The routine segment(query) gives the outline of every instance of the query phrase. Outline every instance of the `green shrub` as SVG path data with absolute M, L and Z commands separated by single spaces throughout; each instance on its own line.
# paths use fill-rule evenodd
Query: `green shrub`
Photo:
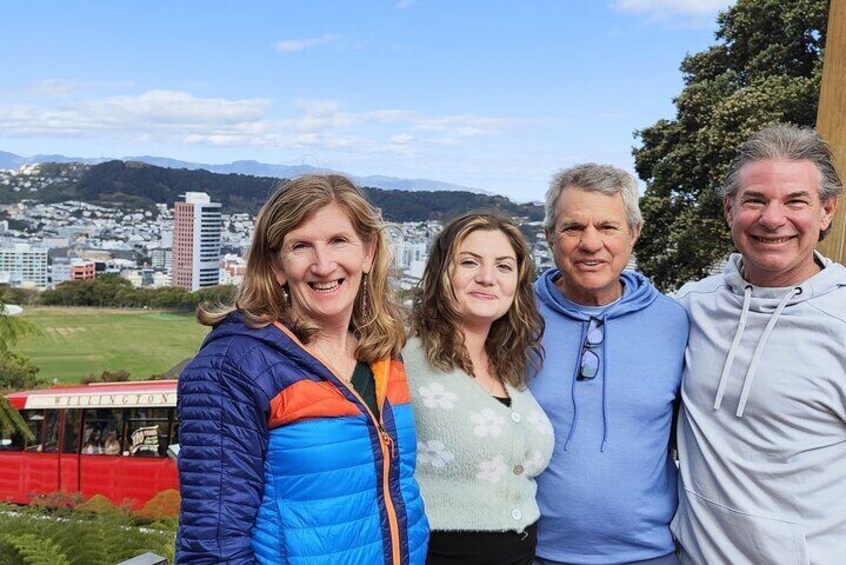
M 93 505 L 90 511 L 81 506 L 74 509 L 63 508 L 60 512 L 42 507 L 20 507 L 0 504 L 0 563 L 15 565 L 112 565 L 146 552 L 152 552 L 167 558 L 173 563 L 176 528 L 176 520 L 158 522 L 141 528 L 134 517 L 121 509 L 97 503 Z

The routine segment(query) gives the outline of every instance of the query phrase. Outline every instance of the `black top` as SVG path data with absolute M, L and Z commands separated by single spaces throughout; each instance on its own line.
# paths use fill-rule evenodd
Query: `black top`
M 525 532 L 507 531 L 436 531 L 431 532 L 426 565 L 531 565 L 534 559 L 537 542 L 537 522 L 526 528 Z
M 379 413 L 375 388 L 375 377 L 368 363 L 358 362 L 355 367 L 350 383 L 352 387 L 358 394 L 378 419 Z
M 511 398 L 506 396 L 507 397 L 503 397 L 495 396 L 494 394 L 493 398 L 494 398 L 507 407 L 511 407 Z

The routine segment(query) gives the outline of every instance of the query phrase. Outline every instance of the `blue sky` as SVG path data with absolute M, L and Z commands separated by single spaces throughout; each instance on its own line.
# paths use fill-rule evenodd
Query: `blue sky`
M 45 152 L 84 157 L 150 155 L 207 163 L 226 163 L 244 158 L 279 164 L 304 164 L 356 174 L 435 179 L 503 194 L 517 201 L 542 199 L 549 177 L 558 169 L 583 161 L 608 162 L 632 171 L 633 131 L 674 115 L 672 100 L 684 86 L 678 67 L 683 57 L 713 44 L 716 14 L 732 0 L 501 0 L 247 1 L 50 2 L 4 2 L 0 54 L 0 150 L 27 156 Z

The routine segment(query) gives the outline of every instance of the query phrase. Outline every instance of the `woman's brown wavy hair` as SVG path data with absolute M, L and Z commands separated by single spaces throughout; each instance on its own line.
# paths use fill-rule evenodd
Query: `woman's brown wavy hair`
M 545 324 L 537 311 L 532 282 L 535 270 L 530 251 L 523 235 L 510 219 L 497 213 L 487 212 L 470 212 L 448 223 L 434 240 L 419 288 L 415 297 L 412 315 L 412 333 L 421 339 L 429 362 L 432 366 L 445 371 L 459 367 L 469 374 L 474 374 L 472 363 L 465 347 L 462 329 L 462 315 L 458 310 L 451 279 L 456 267 L 458 249 L 468 235 L 477 230 L 502 232 L 509 240 L 516 255 L 518 281 L 513 303 L 506 314 L 493 322 L 485 344 L 492 374 L 516 388 L 524 388 L 530 372 L 539 371 L 543 356 L 541 341 Z
M 374 246 L 373 266 L 366 278 L 367 305 L 363 307 L 364 284 L 356 296 L 350 328 L 358 338 L 356 357 L 359 361 L 370 362 L 398 355 L 405 342 L 406 336 L 400 311 L 388 286 L 388 275 L 391 262 L 390 249 L 380 212 L 367 202 L 358 188 L 348 178 L 334 174 L 304 175 L 282 183 L 257 215 L 243 281 L 237 292 L 234 304 L 216 309 L 201 304 L 197 312 L 198 321 L 205 325 L 215 326 L 234 311 L 240 312 L 249 326 L 256 327 L 266 326 L 278 320 L 290 327 L 303 343 L 307 343 L 321 330 L 312 320 L 301 318 L 293 319 L 285 291 L 274 276 L 273 267 L 278 266 L 284 237 L 323 207 L 335 203 L 346 213 L 359 237 L 365 244 Z

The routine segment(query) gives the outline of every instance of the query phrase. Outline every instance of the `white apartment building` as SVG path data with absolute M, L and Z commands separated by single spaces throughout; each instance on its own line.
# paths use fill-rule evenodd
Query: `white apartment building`
M 393 249 L 393 259 L 394 267 L 402 269 L 408 269 L 416 262 L 425 261 L 428 256 L 428 242 L 408 242 L 402 239 L 396 240 L 392 241 Z
M 149 251 L 151 266 L 155 269 L 163 271 L 168 274 L 172 273 L 173 265 L 173 256 L 172 249 L 168 247 L 154 247 L 149 249 Z
M 19 243 L 12 246 L 0 247 L 0 279 L 7 280 L 10 286 L 29 288 L 47 286 L 47 248 L 33 246 Z

